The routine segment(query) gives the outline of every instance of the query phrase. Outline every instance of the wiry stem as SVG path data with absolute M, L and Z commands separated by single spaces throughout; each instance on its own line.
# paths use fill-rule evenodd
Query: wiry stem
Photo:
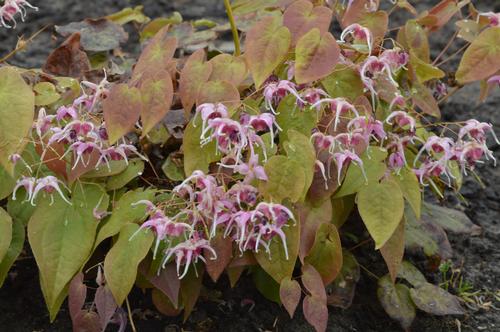
M 238 32 L 234 18 L 230 2 L 230 0 L 224 0 L 224 3 L 229 21 L 231 26 L 231 29 L 233 37 L 235 49 L 234 54 L 236 56 L 240 56 L 241 53 L 239 36 Z

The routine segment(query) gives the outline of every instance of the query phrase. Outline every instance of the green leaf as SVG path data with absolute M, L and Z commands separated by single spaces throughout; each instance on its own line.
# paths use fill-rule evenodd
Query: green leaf
M 197 117 L 195 120 L 191 120 L 184 131 L 183 143 L 184 161 L 184 171 L 187 176 L 191 175 L 196 170 L 200 170 L 207 174 L 210 163 L 214 162 L 220 159 L 221 156 L 217 154 L 216 145 L 215 140 L 202 146 L 201 147 L 200 138 L 202 131 L 201 117 Z
M 213 69 L 209 80 L 219 80 L 226 81 L 237 87 L 245 80 L 248 74 L 248 71 L 246 63 L 243 57 L 236 57 L 232 55 L 228 54 L 219 54 L 210 60 L 209 63 L 211 63 Z
M 256 23 L 252 29 L 248 32 L 246 42 L 246 56 L 256 87 L 259 88 L 267 78 L 271 75 L 278 65 L 285 61 L 287 56 L 291 41 L 291 34 L 287 27 L 283 26 L 282 17 L 277 17 L 269 16 Z
M 111 217 L 107 219 L 99 230 L 94 247 L 97 247 L 104 239 L 118 234 L 125 225 L 131 223 L 137 223 L 145 219 L 147 215 L 145 205 L 131 206 L 135 203 L 141 200 L 153 200 L 155 195 L 155 191 L 147 189 L 148 190 L 139 189 L 127 192 L 117 202 L 113 202 L 114 205 Z
M 340 49 L 334 37 L 328 31 L 322 34 L 318 28 L 314 28 L 305 34 L 298 40 L 296 48 L 295 76 L 298 84 L 309 83 L 325 77 L 332 73 L 340 57 Z
M 409 204 L 412 208 L 417 218 L 420 218 L 421 213 L 422 201 L 422 194 L 417 176 L 412 170 L 406 167 L 403 167 L 398 175 L 391 177 L 396 180 L 400 187 L 404 197 Z
M 149 18 L 143 14 L 143 6 L 136 6 L 133 8 L 129 7 L 122 10 L 113 14 L 106 16 L 106 18 L 120 25 L 124 25 L 131 22 L 136 22 L 140 24 L 147 23 L 149 20 Z
M 41 82 L 36 84 L 33 88 L 33 90 L 36 94 L 35 99 L 35 105 L 40 106 L 46 106 L 52 104 L 60 99 L 61 95 L 57 92 L 56 88 L 53 83 L 47 82 Z
M 427 82 L 427 81 L 435 79 L 439 79 L 445 76 L 444 72 L 438 68 L 418 58 L 414 51 L 410 50 L 410 63 L 412 67 L 415 72 L 418 82 L 423 83 Z
M 400 44 L 404 46 L 405 49 L 409 51 L 412 50 L 418 58 L 425 62 L 430 63 L 430 51 L 428 37 L 426 32 L 424 28 L 418 23 L 414 20 L 408 20 L 405 25 L 398 34 L 397 39 Z
M 306 176 L 302 165 L 297 161 L 293 160 L 281 155 L 270 157 L 264 167 L 269 180 L 260 182 L 260 190 L 266 199 L 278 203 L 282 202 L 285 198 L 289 198 L 293 202 L 299 201 L 303 195 L 304 189 L 306 185 Z
M 196 101 L 197 105 L 200 105 L 204 103 L 222 103 L 227 106 L 230 111 L 236 109 L 240 104 L 240 95 L 238 90 L 236 86 L 229 82 L 220 80 L 210 81 L 202 84 L 198 93 Z
M 19 191 L 15 201 L 10 196 L 7 205 L 7 211 L 14 221 L 14 223 L 19 222 L 26 226 L 36 208 L 27 200 L 27 196 L 26 192 Z
M 443 289 L 429 283 L 427 283 L 419 287 L 410 290 L 411 298 L 417 307 L 421 310 L 434 315 L 462 315 L 465 313 L 457 297 L 449 293 Z
M 409 283 L 414 287 L 419 287 L 425 284 L 427 284 L 427 280 L 426 280 L 424 275 L 413 265 L 409 262 L 407 261 L 403 261 L 400 266 L 397 277 L 405 280 Z
M 298 215 L 301 228 L 300 235 L 300 240 L 299 257 L 302 263 L 304 262 L 304 258 L 308 255 L 315 242 L 317 232 L 319 227 L 323 224 L 330 224 L 332 216 L 332 203 L 327 199 L 320 202 L 315 202 L 311 200 L 306 200 L 303 204 L 299 204 L 296 209 Z
M 0 200 L 1 200 L 9 196 L 12 192 L 16 184 L 16 180 L 0 165 Z
M 184 308 L 184 323 L 191 313 L 199 297 L 202 286 L 202 277 L 204 273 L 204 266 L 199 266 L 195 268 L 197 269 L 191 268 L 188 273 L 181 281 L 180 294 L 181 298 Z
M 88 179 L 98 178 L 109 177 L 119 174 L 126 170 L 127 166 L 127 163 L 123 160 L 111 160 L 109 164 L 110 166 L 108 169 L 107 165 L 100 165 L 99 168 L 95 169 L 92 170 L 87 173 L 86 173 L 81 177 Z
M 181 164 L 181 166 L 180 166 L 176 164 L 172 157 L 172 155 L 169 155 L 162 166 L 162 170 L 164 173 L 170 180 L 175 181 L 181 181 L 186 178 L 185 177 L 184 171 Z
M 345 177 L 339 190 L 335 193 L 334 197 L 337 198 L 353 194 L 378 182 L 386 172 L 387 167 L 384 160 L 387 158 L 387 149 L 376 147 L 370 147 L 361 157 L 367 179 L 367 181 L 363 175 L 361 168 L 356 165 L 350 165 L 348 169 Z
M 297 225 L 293 226 L 291 225 L 288 227 L 282 227 L 286 237 L 289 258 L 287 259 L 285 254 L 285 250 L 281 241 L 277 236 L 273 238 L 270 245 L 270 255 L 261 249 L 255 256 L 259 264 L 278 284 L 285 278 L 291 278 L 294 269 L 298 254 L 300 237 L 300 227 Z
M 117 142 L 120 138 L 132 131 L 140 116 L 142 107 L 141 93 L 137 87 L 130 87 L 126 84 L 123 83 L 112 86 L 109 95 L 103 102 L 103 111 L 110 144 Z
M 388 27 L 389 20 L 387 12 L 381 10 L 374 12 L 369 12 L 363 15 L 357 22 L 359 24 L 364 27 L 368 28 L 371 32 L 373 36 L 374 42 L 380 42 L 384 37 L 387 31 Z
M 109 177 L 106 186 L 107 191 L 116 190 L 122 188 L 135 178 L 142 175 L 144 170 L 144 161 L 140 159 L 131 159 L 128 166 L 122 173 Z
M 139 264 L 145 257 L 149 251 L 154 240 L 154 236 L 152 232 L 147 230 L 142 230 L 136 233 L 140 226 L 134 224 L 127 224 L 121 230 L 118 239 L 106 256 L 104 263 L 104 274 L 106 279 L 107 285 L 111 291 L 118 306 L 121 306 L 123 302 L 132 288 L 136 279 Z
M 332 282 L 336 278 L 340 271 L 342 266 L 342 248 L 339 234 L 335 226 L 331 224 L 321 224 L 317 231 L 315 240 L 313 246 L 305 260 L 305 262 L 313 266 L 320 274 L 324 284 L 326 285 Z
M 315 149 L 310 140 L 309 137 L 295 130 L 291 129 L 288 132 L 288 140 L 283 145 L 289 159 L 298 162 L 302 167 L 305 177 L 305 183 L 301 199 L 304 200 L 313 180 L 316 157 Z
M 281 143 L 288 140 L 288 133 L 291 128 L 309 137 L 318 120 L 316 111 L 309 108 L 306 108 L 302 110 L 297 107 L 296 102 L 296 98 L 292 95 L 287 95 L 280 103 L 277 110 L 276 121 L 282 130 L 279 134 Z
M 253 281 L 258 291 L 267 299 L 276 303 L 280 304 L 281 300 L 280 297 L 280 284 L 262 269 L 257 267 L 258 268 L 253 269 L 252 276 Z
M 91 254 L 98 224 L 93 215 L 93 209 L 98 207 L 103 203 L 107 204 L 108 196 L 98 185 L 76 185 L 72 194 L 71 206 L 55 194 L 53 203 L 47 198 L 38 203 L 37 207 L 28 224 L 28 238 L 40 272 L 40 280 L 46 303 L 50 313 L 51 321 L 54 320 L 60 306 L 66 295 L 68 283 L 83 266 Z
M 24 140 L 32 127 L 34 114 L 34 94 L 30 87 L 27 85 L 19 73 L 12 67 L 6 66 L 0 68 L 0 163 L 9 174 L 13 175 L 14 169 L 14 164 L 9 161 L 9 156 L 16 153 L 20 153 L 26 143 Z
M 500 61 L 497 60 L 500 58 L 500 45 L 498 41 L 500 40 L 500 27 L 491 27 L 481 32 L 464 53 L 456 74 L 457 81 L 461 84 L 463 84 L 488 78 L 500 70 Z
M 0 207 L 0 262 L 2 261 L 8 250 L 11 244 L 13 232 L 12 220 L 10 216 L 4 209 Z
M 354 207 L 355 203 L 355 195 L 351 195 L 338 198 L 332 198 L 331 200 L 333 209 L 332 222 L 338 229 L 346 222 L 352 211 Z
M 359 74 L 359 71 L 349 66 L 342 64 L 337 64 L 333 73 L 328 76 L 320 82 L 328 94 L 333 98 L 342 97 L 352 101 L 356 100 L 356 98 L 362 95 L 364 87 Z
M 408 329 L 411 325 L 416 315 L 416 309 L 410 296 L 410 289 L 406 286 L 402 284 L 394 284 L 388 275 L 386 275 L 379 279 L 377 293 L 379 300 L 387 314 L 393 319 L 398 321 L 404 329 Z
M 0 262 L 0 288 L 1 288 L 10 269 L 14 263 L 21 252 L 24 246 L 25 236 L 25 229 L 23 223 L 18 221 L 14 220 L 12 227 L 12 239 L 9 247 L 6 253 L 3 258 Z
M 401 190 L 396 182 L 388 180 L 380 182 L 371 183 L 359 192 L 357 198 L 358 209 L 364 223 L 375 242 L 376 249 L 380 249 L 390 238 L 400 223 L 403 216 L 404 208 L 404 199 Z

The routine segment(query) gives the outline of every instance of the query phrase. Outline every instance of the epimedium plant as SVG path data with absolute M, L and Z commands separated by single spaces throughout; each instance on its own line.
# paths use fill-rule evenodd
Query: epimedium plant
M 356 212 L 387 266 L 388 274 L 379 278 L 377 295 L 386 313 L 408 330 L 418 309 L 437 315 L 463 315 L 458 298 L 429 282 L 403 255 L 419 251 L 432 258 L 450 259 L 451 253 L 445 231 L 474 234 L 480 231 L 463 213 L 422 201 L 425 189 L 443 200 L 445 190 L 459 195 L 462 178 L 474 172 L 475 164 L 495 160 L 488 144 L 499 144 L 491 125 L 472 119 L 462 123 L 441 123 L 439 104 L 465 84 L 481 81 L 482 99 L 499 83 L 500 61 L 498 14 L 478 12 L 469 1 L 444 0 L 428 11 L 418 14 L 408 1 L 389 1 L 381 11 L 377 0 L 323 1 L 239 1 L 225 2 L 230 24 L 220 24 L 207 20 L 184 22 L 180 14 L 152 20 L 144 15 L 141 7 L 129 8 L 104 18 L 79 22 L 55 28 L 67 40 L 49 56 L 43 70 L 27 70 L 3 64 L 0 68 L 0 197 L 5 204 L 0 209 L 0 280 L 4 280 L 27 239 L 39 268 L 41 289 L 53 321 L 66 297 L 75 330 L 104 331 L 110 322 L 125 326 L 130 306 L 127 297 L 134 286 L 150 290 L 154 305 L 164 314 L 189 316 L 197 301 L 205 273 L 215 282 L 225 273 L 233 287 L 244 273 L 250 274 L 263 296 L 282 304 L 292 317 L 301 300 L 305 318 L 318 332 L 327 329 L 328 305 L 345 308 L 350 305 L 361 268 L 353 254 L 342 246 L 345 237 L 363 236 L 364 228 L 356 236 L 345 230 L 344 224 L 356 224 Z M 428 37 L 465 12 L 466 18 L 457 20 L 457 36 L 467 43 L 450 88 L 442 80 L 446 74 L 439 66 L 446 49 L 432 60 Z M 116 51 L 128 36 L 122 26 L 134 22 L 145 46 L 137 62 Z M 0 11 L 4 27 L 15 26 L 15 14 L 25 17 L 27 8 L 35 8 L 25 1 L 7 0 Z M 221 32 L 232 30 L 236 49 L 233 55 L 205 49 Z M 389 30 L 389 16 L 398 9 L 415 15 L 402 26 Z M 84 280 L 91 273 L 97 273 L 95 297 L 91 301 Z M 340 25 L 342 32 L 336 37 L 330 31 L 332 24 Z M 244 50 L 241 54 L 240 35 L 244 35 Z

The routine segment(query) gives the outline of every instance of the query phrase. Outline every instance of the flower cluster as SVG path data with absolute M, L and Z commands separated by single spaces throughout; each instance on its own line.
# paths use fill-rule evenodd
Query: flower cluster
M 69 191 L 65 184 L 60 180 L 53 176 L 47 176 L 39 179 L 32 177 L 28 177 L 22 176 L 17 182 L 16 186 L 14 187 L 12 199 L 16 201 L 16 193 L 20 188 L 24 188 L 26 191 L 26 201 L 28 201 L 34 206 L 35 206 L 34 202 L 37 196 L 40 192 L 44 192 L 50 195 L 51 199 L 51 202 L 53 202 L 53 195 L 56 191 L 61 197 L 61 198 L 69 204 L 72 204 L 65 196 L 61 190 L 60 185 L 62 185 L 65 189 Z
M 204 256 L 208 253 L 211 259 L 217 259 L 217 254 L 210 243 L 220 230 L 224 237 L 230 237 L 237 245 L 242 254 L 246 250 L 258 252 L 261 247 L 270 254 L 269 243 L 277 236 L 282 243 L 287 257 L 288 257 L 286 238 L 283 228 L 288 226 L 290 220 L 295 220 L 292 212 L 283 205 L 263 202 L 259 202 L 259 194 L 257 188 L 241 181 L 235 183 L 227 190 L 225 186 L 219 184 L 215 176 L 207 175 L 200 171 L 195 171 L 192 175 L 173 189 L 173 193 L 182 200 L 182 208 L 174 215 L 168 216 L 163 209 L 149 201 L 139 201 L 133 205 L 143 204 L 147 206 L 148 219 L 142 224 L 140 229 L 152 229 L 156 234 L 155 258 L 161 241 L 166 243 L 163 259 L 163 268 L 174 256 L 179 278 L 183 278 L 187 273 L 191 264 L 196 264 L 199 260 L 206 261 Z M 182 273 L 181 266 L 185 266 Z
M 24 0 L 5 0 L 4 4 L 0 8 L 0 26 L 7 28 L 15 28 L 17 24 L 15 16 L 19 14 L 23 23 L 27 14 L 27 8 L 34 9 L 32 10 L 38 11 L 38 8 L 31 5 L 28 1 Z

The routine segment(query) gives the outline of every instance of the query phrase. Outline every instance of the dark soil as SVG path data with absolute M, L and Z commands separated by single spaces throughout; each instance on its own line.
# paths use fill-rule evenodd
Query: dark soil
M 225 277 L 215 286 L 208 281 L 196 309 L 184 325 L 179 318 L 164 318 L 153 309 L 137 311 L 134 318 L 138 331 L 178 331 L 185 330 L 208 331 L 312 331 L 300 312 L 291 321 L 281 307 L 261 297 L 248 277 L 242 278 L 235 289 L 230 289 Z M 483 233 L 480 237 L 458 236 L 449 236 L 454 250 L 454 266 L 461 266 L 463 277 L 487 300 L 493 300 L 493 305 L 500 306 L 487 292 L 499 292 L 500 278 L 500 226 L 500 168 L 494 168 L 490 163 L 478 167 L 477 172 L 488 187 L 484 188 L 472 177 L 466 179 L 461 193 L 467 201 L 466 205 L 451 197 L 447 202 L 448 206 L 464 210 L 471 220 L 483 228 Z M 217 19 L 224 19 L 223 1 L 219 0 L 146 0 L 111 0 L 89 1 L 63 0 L 41 1 L 32 0 L 34 4 L 42 7 L 39 13 L 30 13 L 29 24 L 21 24 L 16 31 L 0 29 L 0 56 L 15 48 L 18 34 L 27 37 L 47 24 L 57 24 L 61 25 L 88 17 L 97 17 L 112 13 L 127 6 L 144 5 L 146 14 L 153 16 L 167 15 L 174 10 L 180 11 L 185 18 L 211 17 Z M 65 303 L 55 322 L 50 324 L 39 285 L 36 265 L 29 253 L 25 253 L 22 259 L 16 263 L 0 293 L 0 331 L 71 331 L 71 324 Z M 376 279 L 363 271 L 353 303 L 348 310 L 330 308 L 328 331 L 401 331 L 400 327 L 387 316 L 376 299 Z M 484 104 L 477 104 L 479 86 L 470 86 L 458 92 L 442 107 L 443 121 L 461 121 L 473 117 L 479 120 L 493 123 L 496 131 L 500 135 L 500 118 L 497 113 L 500 106 L 500 89 L 496 89 Z M 412 326 L 412 331 L 421 332 L 460 331 L 500 331 L 500 314 L 495 308 L 474 310 L 470 309 L 465 317 L 435 317 L 420 313 Z M 52 28 L 48 28 L 30 45 L 26 52 L 18 54 L 11 60 L 12 64 L 28 67 L 41 67 L 48 54 L 57 44 L 52 37 Z M 379 275 L 386 273 L 380 258 L 368 245 L 354 252 L 364 266 Z M 131 298 L 132 308 L 152 308 L 149 297 L 135 290 Z M 441 50 L 452 33 L 450 29 L 445 29 L 432 39 L 437 54 Z M 496 0 L 475 1 L 482 10 L 500 12 L 500 1 Z M 421 8 L 430 8 L 437 0 L 410 1 Z M 440 282 L 434 273 L 428 273 L 429 281 Z M 500 159 L 500 147 L 493 146 L 495 157 Z M 449 65 L 456 68 L 456 61 L 450 61 Z M 255 303 L 254 307 L 247 304 L 248 300 Z

